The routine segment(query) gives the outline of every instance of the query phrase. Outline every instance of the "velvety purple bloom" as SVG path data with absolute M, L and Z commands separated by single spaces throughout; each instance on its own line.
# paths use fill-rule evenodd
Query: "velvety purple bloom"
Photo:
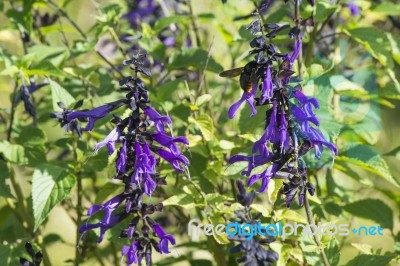
M 299 101 L 302 106 L 309 106 L 310 104 L 314 106 L 314 108 L 320 109 L 319 103 L 316 99 L 312 97 L 308 97 L 300 90 L 296 89 L 293 94 L 294 97 Z
M 279 137 L 279 130 L 277 122 L 277 103 L 273 102 L 272 112 L 269 123 L 267 127 L 265 132 L 259 140 L 254 143 L 253 148 L 253 153 L 255 153 L 259 152 L 262 154 L 268 154 L 269 152 L 267 146 L 266 147 L 267 142 L 271 142 L 276 143 L 276 141 Z
M 127 154 L 127 144 L 125 139 L 122 143 L 122 144 L 118 157 L 116 161 L 116 165 L 117 173 L 124 173 L 126 172 Z
M 82 233 L 96 228 L 100 228 L 100 235 L 97 242 L 101 242 L 103 239 L 106 231 L 111 228 L 125 218 L 126 218 L 127 214 L 120 214 L 114 215 L 113 213 L 122 202 L 125 198 L 120 195 L 118 195 L 105 203 L 101 205 L 93 205 L 88 211 L 88 216 L 92 216 L 95 213 L 99 211 L 104 211 L 104 215 L 102 220 L 98 223 L 92 224 L 87 223 L 80 227 L 79 232 Z
M 121 134 L 122 128 L 117 126 L 117 127 L 112 130 L 104 140 L 97 144 L 95 148 L 95 152 L 96 152 L 101 148 L 105 146 L 107 146 L 108 150 L 108 154 L 111 155 L 115 150 L 115 143 L 119 141 Z
M 91 110 L 83 111 L 73 111 L 69 114 L 68 115 L 68 120 L 71 121 L 75 119 L 81 119 L 88 118 L 88 122 L 87 126 L 82 130 L 87 131 L 91 131 L 93 128 L 95 123 L 98 119 L 102 118 L 107 115 L 112 111 L 116 109 L 125 104 L 126 100 L 122 99 L 114 102 L 108 103 L 104 105 L 95 108 Z
M 130 21 L 131 27 L 136 29 L 138 26 L 142 21 L 144 19 L 148 16 L 153 14 L 156 10 L 155 1 L 153 0 L 137 0 L 135 8 L 123 16 L 125 18 Z
M 180 172 L 183 172 L 183 169 L 182 169 L 180 164 L 189 165 L 189 160 L 183 155 L 179 153 L 175 153 L 162 149 L 157 149 L 156 151 L 159 156 L 168 162 L 172 165 L 174 169 Z
M 320 159 L 322 151 L 323 151 L 323 146 L 325 146 L 331 150 L 334 155 L 338 155 L 337 147 L 333 144 L 327 141 L 320 131 L 312 127 L 309 127 L 309 129 L 307 133 L 308 138 L 309 136 L 309 141 L 311 142 L 315 149 L 315 154 L 318 159 Z
M 292 106 L 291 107 L 291 111 L 296 118 L 299 122 L 302 125 L 307 122 L 311 122 L 317 126 L 319 126 L 319 122 L 318 120 L 313 113 L 306 113 L 305 111 L 298 107 L 294 105 Z M 308 127 L 308 126 L 309 125 L 305 126 Z
M 137 255 L 139 243 L 139 241 L 135 241 L 129 246 L 123 246 L 122 251 L 122 257 L 127 256 L 127 264 L 130 265 L 134 263 L 138 263 L 138 259 Z
M 165 254 L 166 254 L 170 253 L 168 247 L 169 243 L 173 245 L 176 243 L 174 237 L 171 235 L 166 233 L 160 225 L 156 223 L 157 224 L 152 225 L 152 228 L 155 234 L 160 240 L 159 245 L 160 253 Z
M 260 174 L 256 174 L 252 175 L 248 181 L 248 186 L 252 186 L 255 182 L 261 179 L 262 181 L 262 183 L 260 189 L 259 188 L 258 192 L 265 192 L 268 186 L 270 179 L 279 171 L 282 166 L 281 164 L 277 163 L 273 163 L 273 164 L 267 167 L 267 169 Z
M 182 143 L 186 145 L 190 144 L 189 143 L 186 137 L 180 136 L 175 138 L 167 135 L 163 133 L 155 133 L 150 136 L 156 141 L 163 146 L 168 148 L 171 149 L 171 147 L 175 145 L 175 143 Z
M 257 167 L 263 165 L 272 161 L 274 155 L 271 153 L 268 154 L 262 154 L 250 156 L 239 155 L 235 155 L 230 158 L 229 161 L 230 164 L 241 161 L 246 161 L 248 162 L 248 166 L 247 170 L 242 170 L 242 175 L 250 176 L 252 170 Z
M 302 41 L 300 39 L 296 39 L 295 41 L 294 50 L 290 57 L 290 61 L 292 65 L 293 64 L 297 58 L 300 53 L 300 52 L 302 48 Z
M 163 116 L 158 113 L 154 108 L 147 106 L 143 111 L 149 118 L 151 120 L 154 122 L 154 125 L 157 132 L 164 132 L 164 123 L 169 125 L 173 123 L 172 122 L 169 116 Z
M 353 2 L 350 2 L 346 3 L 346 4 L 350 11 L 352 16 L 358 16 L 360 15 L 360 11 L 358 6 Z
M 267 67 L 264 80 L 263 79 L 262 86 L 262 90 L 260 100 L 260 104 L 263 104 L 268 98 L 268 100 L 272 98 L 273 94 L 273 84 L 271 74 L 271 68 L 269 67 Z
M 175 38 L 171 36 L 167 37 L 163 40 L 163 42 L 165 46 L 173 46 L 175 43 Z
M 228 112 L 228 116 L 231 120 L 234 117 L 239 108 L 245 100 L 247 102 L 251 109 L 251 113 L 252 112 L 250 116 L 254 116 L 257 112 L 257 111 L 254 104 L 255 97 L 257 90 L 257 83 L 253 83 L 251 92 L 248 92 L 244 91 L 241 98 L 230 107 Z

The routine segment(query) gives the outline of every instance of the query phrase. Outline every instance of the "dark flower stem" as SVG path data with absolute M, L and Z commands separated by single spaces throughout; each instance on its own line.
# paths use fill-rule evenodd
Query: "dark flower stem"
M 313 231 L 313 236 L 314 240 L 319 248 L 320 248 L 320 254 L 323 261 L 323 264 L 326 266 L 330 266 L 330 264 L 327 258 L 319 238 L 314 229 L 315 228 L 315 224 L 313 219 L 313 215 L 309 204 L 308 198 L 308 194 L 306 193 L 304 197 L 304 204 L 307 216 L 307 219 L 312 231 Z

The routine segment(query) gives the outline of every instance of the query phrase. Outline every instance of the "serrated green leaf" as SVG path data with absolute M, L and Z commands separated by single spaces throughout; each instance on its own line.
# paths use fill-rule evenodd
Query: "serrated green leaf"
M 209 94 L 204 94 L 200 96 L 196 99 L 195 104 L 195 105 L 199 107 L 210 101 L 212 98 L 213 97 Z
M 387 256 L 373 255 L 367 255 L 363 254 L 356 257 L 347 263 L 346 266 L 387 266 L 392 259 L 396 257 L 396 255 Z
M 345 31 L 349 36 L 359 43 L 375 58 L 379 61 L 382 65 L 390 68 L 393 67 L 393 61 L 391 53 L 391 49 L 390 44 L 385 33 L 373 27 L 359 27 L 349 30 Z
M 269 217 L 270 213 L 268 209 L 267 210 L 266 206 L 259 204 L 254 203 L 250 205 L 251 209 L 252 209 L 260 213 L 265 217 Z
M 16 144 L 12 144 L 7 141 L 2 141 L 0 144 L 0 153 L 3 154 L 7 161 L 21 165 L 25 165 L 34 166 L 41 163 L 45 162 L 46 158 L 43 146 L 24 146 Z
M 341 150 L 341 154 L 344 155 L 336 157 L 335 162 L 338 163 L 342 163 L 353 164 L 358 166 L 385 179 L 386 180 L 397 187 L 400 187 L 399 183 L 392 175 L 386 162 L 376 150 L 369 146 L 361 144 L 352 144 L 345 150 Z
M 29 69 L 23 69 L 24 75 L 28 76 L 39 75 L 57 77 L 63 77 L 65 74 L 51 63 L 51 62 L 46 60 L 39 63 L 30 67 Z
M 376 199 L 365 199 L 348 204 L 343 206 L 344 210 L 356 216 L 363 218 L 372 220 L 378 223 L 382 228 L 386 228 L 393 229 L 393 213 L 391 209 L 385 203 L 380 200 Z
M 43 145 L 47 142 L 47 137 L 44 131 L 34 126 L 28 126 L 20 128 L 21 134 L 15 139 L 16 143 L 21 145 L 22 146 L 34 146 Z
M 63 102 L 66 106 L 70 106 L 71 104 L 75 102 L 75 100 L 73 96 L 65 89 L 62 87 L 56 82 L 50 79 L 47 80 L 49 80 L 49 84 L 51 88 L 52 97 L 53 105 L 53 109 L 55 110 L 59 110 L 59 108 L 57 104 L 59 102 Z
M 337 239 L 333 237 L 330 241 L 327 248 L 325 249 L 325 253 L 329 262 L 331 266 L 335 266 L 339 265 L 340 255 L 340 250 L 339 243 Z
M 189 121 L 190 122 L 196 124 L 199 128 L 203 136 L 203 137 L 206 141 L 210 141 L 214 136 L 214 132 L 215 130 L 212 118 L 209 115 L 205 114 L 201 114 L 195 119 L 190 118 Z
M 63 168 L 54 165 L 46 164 L 41 164 L 35 170 L 32 179 L 32 196 L 35 231 L 40 226 L 47 217 L 52 209 L 60 202 L 66 198 L 70 197 L 70 193 L 76 181 L 76 177 Z
M 193 208 L 197 205 L 196 204 L 192 196 L 188 194 L 178 194 L 180 195 L 175 195 L 163 201 L 163 205 L 166 206 L 178 206 L 184 208 Z
M 169 61 L 167 67 L 171 70 L 186 68 L 193 68 L 199 70 L 203 70 L 207 66 L 207 70 L 217 73 L 222 72 L 223 70 L 222 66 L 215 61 L 213 57 L 208 58 L 208 52 L 202 49 L 198 48 L 192 48 L 188 49 L 185 49 L 181 51 L 177 51 L 170 56 Z
M 227 236 L 225 232 L 222 233 L 224 234 L 217 234 L 215 228 L 218 224 L 222 224 L 225 225 L 226 223 L 225 219 L 223 217 L 220 213 L 214 213 L 214 214 L 208 217 L 209 222 L 214 226 L 213 232 L 213 236 L 217 243 L 222 244 L 222 245 L 229 244 L 230 242 L 227 238 Z
M 316 12 L 314 17 L 314 21 L 319 22 L 323 22 L 329 16 L 334 12 L 335 12 L 338 6 L 339 5 L 334 5 L 330 4 L 327 0 L 321 0 L 320 2 L 319 0 L 316 6 Z
M 287 209 L 283 209 L 285 210 L 279 210 L 275 211 L 275 215 L 278 220 L 279 220 L 283 219 L 305 224 L 307 224 L 308 223 L 306 218 L 297 212 L 293 210 Z

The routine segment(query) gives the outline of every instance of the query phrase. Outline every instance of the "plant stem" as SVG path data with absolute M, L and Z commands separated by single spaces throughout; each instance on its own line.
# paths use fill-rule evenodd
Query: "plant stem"
M 307 193 L 306 192 L 304 199 L 304 204 L 307 216 L 307 219 L 310 227 L 312 231 L 314 240 L 319 248 L 320 248 L 320 254 L 323 261 L 323 264 L 326 266 L 330 266 L 330 264 L 327 258 L 321 243 L 315 231 L 315 224 L 313 219 L 313 215 L 310 207 L 307 195 Z
M 58 12 L 66 19 L 70 22 L 70 23 L 79 33 L 85 40 L 85 41 L 89 42 L 89 40 L 87 36 L 83 31 L 68 14 L 65 10 L 62 9 L 56 4 L 51 0 L 48 0 L 48 3 Z M 96 49 L 95 50 L 96 52 L 105 63 L 106 63 L 115 71 L 122 77 L 123 77 L 123 73 L 110 62 L 101 52 Z
M 301 25 L 300 24 L 302 17 L 301 19 L 300 12 L 300 0 L 295 0 L 295 21 L 297 29 L 301 30 L 300 29 Z M 298 63 L 298 74 L 301 79 L 302 76 L 302 62 L 303 56 L 302 49 L 300 49 L 297 61 Z M 301 37 L 299 33 L 295 38 L 297 39 L 295 40 L 300 40 L 301 42 Z
M 74 266 L 78 266 L 81 260 L 81 255 L 78 247 L 79 247 L 80 236 L 79 227 L 81 225 L 82 219 L 82 215 L 81 211 L 82 207 L 82 179 L 80 174 L 81 172 L 81 166 L 78 157 L 77 151 L 78 147 L 77 148 L 78 141 L 75 135 L 73 138 L 73 155 L 74 159 L 77 163 L 76 175 L 77 179 L 77 204 L 76 208 L 77 216 L 76 222 L 77 226 L 76 235 L 76 244 L 75 255 Z

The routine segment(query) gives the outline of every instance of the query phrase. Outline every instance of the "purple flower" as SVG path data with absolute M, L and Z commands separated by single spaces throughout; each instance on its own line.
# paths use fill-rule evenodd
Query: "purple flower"
M 182 169 L 180 164 L 189 165 L 189 160 L 183 155 L 179 153 L 170 152 L 166 150 L 162 149 L 157 149 L 156 152 L 159 156 L 168 162 L 172 165 L 174 169 L 180 172 L 183 172 L 183 169 Z
M 106 231 L 111 228 L 125 218 L 126 218 L 127 214 L 121 214 L 113 215 L 113 213 L 122 202 L 124 200 L 124 196 L 118 195 L 105 203 L 101 205 L 94 205 L 88 209 L 88 216 L 92 216 L 94 214 L 99 211 L 104 211 L 104 217 L 100 222 L 93 224 L 86 223 L 86 224 L 80 227 L 79 232 L 82 233 L 95 228 L 100 228 L 100 236 L 96 242 L 101 242 L 103 239 Z
M 360 11 L 358 6 L 353 2 L 351 2 L 353 1 L 349 2 L 345 4 L 349 9 L 350 11 L 352 16 L 358 16 L 360 15 Z
M 72 111 L 72 112 L 68 114 L 67 119 L 70 121 L 77 119 L 83 119 L 88 118 L 89 120 L 87 126 L 82 130 L 86 131 L 90 131 L 94 128 L 94 124 L 98 119 L 102 118 L 107 115 L 112 111 L 118 108 L 126 103 L 126 99 L 122 99 L 117 101 L 109 103 L 106 104 L 95 108 L 91 110 L 81 111 Z
M 268 186 L 270 179 L 279 171 L 282 166 L 281 164 L 277 163 L 273 163 L 273 164 L 267 167 L 267 169 L 260 174 L 256 174 L 250 177 L 250 178 L 248 181 L 248 186 L 252 186 L 255 182 L 261 179 L 262 181 L 262 183 L 260 189 L 259 188 L 258 192 L 265 192 Z
M 263 79 L 262 86 L 262 94 L 260 100 L 260 104 L 263 104 L 268 98 L 268 100 L 272 98 L 273 94 L 273 84 L 271 74 L 271 68 L 269 67 L 267 67 L 264 80 Z
M 244 91 L 241 98 L 230 107 L 228 112 L 228 116 L 231 120 L 234 117 L 238 109 L 242 104 L 246 100 L 251 109 L 252 114 L 249 116 L 254 116 L 257 112 L 257 111 L 254 104 L 255 96 L 257 91 L 257 87 L 258 87 L 257 83 L 253 83 L 251 92 Z
M 266 147 L 267 142 L 271 142 L 275 143 L 279 136 L 279 130 L 276 117 L 277 117 L 277 104 L 274 100 L 273 104 L 272 111 L 270 118 L 270 120 L 265 132 L 261 138 L 253 144 L 253 153 L 255 153 L 259 152 L 262 154 L 268 154 L 269 152 L 267 146 Z
M 319 122 L 317 118 L 315 117 L 314 113 L 308 113 L 303 110 L 300 108 L 294 105 L 292 105 L 291 108 L 291 110 L 293 114 L 302 126 L 304 125 L 305 128 L 308 128 L 308 124 L 306 124 L 304 123 L 310 122 L 314 123 L 317 126 L 319 126 Z
M 302 47 L 302 41 L 300 39 L 296 39 L 295 41 L 294 50 L 291 56 L 290 55 L 290 60 L 291 64 L 293 64 L 297 58 L 301 51 Z
M 157 224 L 152 225 L 152 228 L 155 234 L 160 240 L 159 245 L 160 253 L 165 254 L 171 253 L 169 251 L 168 245 L 169 243 L 173 245 L 176 243 L 174 237 L 171 235 L 166 233 L 160 225 L 156 223 Z
M 315 154 L 318 159 L 320 159 L 322 151 L 323 151 L 323 145 L 330 149 L 334 155 L 338 155 L 337 147 L 333 144 L 327 141 L 324 137 L 321 132 L 320 132 L 316 129 L 310 126 L 308 132 L 306 132 L 310 142 L 311 142 L 315 149 Z
M 95 148 L 95 152 L 96 152 L 101 148 L 105 146 L 107 146 L 108 150 L 108 154 L 111 155 L 115 150 L 115 146 L 116 142 L 118 142 L 121 135 L 122 129 L 122 127 L 118 126 L 112 130 L 104 140 L 97 144 Z
M 122 257 L 127 256 L 127 264 L 130 265 L 134 263 L 138 263 L 138 259 L 137 255 L 139 243 L 139 241 L 135 241 L 129 246 L 123 246 L 122 251 Z
M 289 134 L 287 128 L 287 123 L 284 111 L 283 109 L 280 115 L 280 120 L 279 136 L 281 144 L 281 154 L 283 154 L 285 150 L 289 148 L 290 142 Z
M 34 117 L 36 116 L 36 112 L 34 107 L 30 99 L 30 95 L 35 91 L 49 84 L 45 83 L 43 83 L 38 85 L 33 81 L 32 80 L 29 86 L 22 86 L 21 89 L 20 100 L 22 100 L 24 104 L 25 110 L 28 113 L 32 116 Z
M 242 175 L 250 176 L 252 170 L 257 167 L 265 164 L 272 161 L 274 155 L 271 153 L 269 154 L 262 154 L 250 156 L 239 155 L 235 155 L 230 158 L 229 161 L 230 164 L 240 161 L 248 161 L 248 166 L 247 170 L 242 170 Z
M 122 144 L 118 157 L 116 161 L 116 165 L 117 173 L 124 173 L 126 172 L 127 154 L 127 144 L 125 139 L 122 143 Z
M 186 137 L 181 136 L 177 137 L 174 138 L 163 133 L 155 133 L 151 134 L 151 136 L 153 139 L 163 146 L 168 148 L 171 150 L 175 149 L 175 143 L 182 143 L 186 145 L 190 144 L 189 143 Z
M 157 132 L 164 132 L 164 123 L 169 124 L 169 125 L 173 123 L 172 122 L 169 116 L 163 116 L 158 113 L 154 108 L 148 106 L 144 108 L 144 112 L 149 118 L 151 120 L 154 122 L 154 125 Z

